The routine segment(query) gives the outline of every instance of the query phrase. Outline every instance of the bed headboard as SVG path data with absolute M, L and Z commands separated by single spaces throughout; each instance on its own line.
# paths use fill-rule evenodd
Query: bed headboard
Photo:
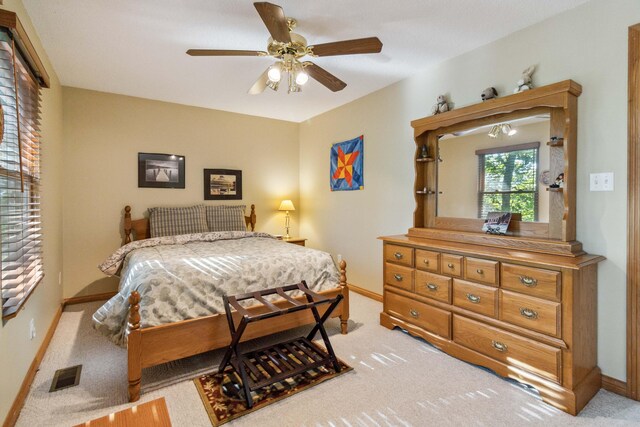
M 149 220 L 148 218 L 144 218 L 133 220 L 131 218 L 131 206 L 125 206 L 124 213 L 124 235 L 125 237 L 124 244 L 130 243 L 133 240 L 132 235 L 132 231 L 135 237 L 135 240 L 141 240 L 150 238 L 150 231 Z M 251 206 L 250 216 L 245 216 L 245 222 L 247 227 L 250 227 L 251 231 L 255 230 L 256 219 L 255 206 L 253 203 Z

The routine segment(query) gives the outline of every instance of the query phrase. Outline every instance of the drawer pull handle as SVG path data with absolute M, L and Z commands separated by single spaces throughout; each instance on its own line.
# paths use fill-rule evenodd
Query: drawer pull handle
M 478 274 L 482 275 L 484 272 L 482 269 L 478 269 L 476 270 L 477 274 Z
M 427 259 L 423 259 L 423 263 L 426 265 L 429 265 L 429 260 Z
M 432 283 L 428 283 L 426 286 L 429 290 L 433 291 L 437 291 L 439 287 L 438 285 Z
M 498 351 L 501 352 L 506 352 L 508 348 L 507 345 L 498 341 L 492 341 L 492 347 Z
M 403 280 L 403 276 L 399 274 L 394 274 L 394 278 L 398 281 L 402 281 Z
M 520 308 L 520 314 L 525 318 L 534 320 L 538 318 L 538 312 L 537 312 L 534 310 L 527 308 Z
M 394 257 L 398 260 L 402 259 L 403 258 L 403 254 L 399 252 L 395 252 L 394 255 Z
M 480 303 L 481 298 L 478 296 L 474 295 L 470 293 L 467 293 L 466 296 L 468 300 L 472 303 L 476 304 Z
M 447 264 L 447 265 L 449 269 L 453 269 L 454 268 L 454 264 L 450 263 Z
M 409 314 L 410 312 L 410 314 L 413 318 L 417 318 L 419 317 L 419 313 L 414 309 L 410 309 Z
M 534 278 L 527 276 L 519 276 L 519 279 L 521 283 L 525 286 L 530 287 L 535 287 L 537 284 L 537 280 Z

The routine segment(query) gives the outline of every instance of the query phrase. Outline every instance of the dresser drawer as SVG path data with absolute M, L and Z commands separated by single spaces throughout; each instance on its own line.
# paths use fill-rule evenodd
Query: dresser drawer
M 414 270 L 410 268 L 392 264 L 386 262 L 385 266 L 386 270 L 385 275 L 385 282 L 386 284 L 402 288 L 413 292 L 413 286 Z
M 403 265 L 410 267 L 413 267 L 413 261 L 414 249 L 409 247 L 400 246 L 396 245 L 386 244 L 384 247 L 384 255 L 385 261 Z
M 558 301 L 561 299 L 561 284 L 560 273 L 556 271 L 547 270 L 504 263 L 501 266 L 502 288 L 511 290 L 542 298 Z
M 453 315 L 453 341 L 508 365 L 512 365 L 559 383 L 561 379 L 561 350 L 526 338 L 520 337 L 511 333 L 456 315 Z
M 458 255 L 446 254 L 441 254 L 441 263 L 440 261 L 441 268 L 440 273 L 456 277 L 462 277 L 462 271 L 463 257 Z
M 415 265 L 418 269 L 435 273 L 438 273 L 439 271 L 440 254 L 438 252 L 416 249 L 415 261 Z
M 453 304 L 459 307 L 464 308 L 491 317 L 497 317 L 498 289 L 493 287 L 475 284 L 454 278 L 453 283 Z
M 387 313 L 397 317 L 402 318 L 419 327 L 448 339 L 451 337 L 450 333 L 451 329 L 451 313 L 413 300 L 390 292 L 385 292 L 385 301 L 384 306 Z
M 560 330 L 561 304 L 508 291 L 502 290 L 502 296 L 500 308 L 500 316 L 501 320 L 533 330 L 557 337 L 560 337 Z
M 464 273 L 465 279 L 494 286 L 498 286 L 499 282 L 499 275 L 498 262 L 489 260 L 466 257 L 464 259 Z
M 421 295 L 450 304 L 451 302 L 451 287 L 452 279 L 448 277 L 438 275 L 421 271 L 415 271 L 415 292 Z

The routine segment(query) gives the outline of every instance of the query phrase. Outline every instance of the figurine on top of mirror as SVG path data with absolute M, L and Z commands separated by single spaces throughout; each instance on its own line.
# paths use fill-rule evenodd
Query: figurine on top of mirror
M 517 82 L 517 86 L 514 90 L 514 93 L 517 93 L 532 89 L 533 87 L 532 79 L 532 75 L 535 70 L 535 65 L 532 65 L 523 71 L 521 79 Z
M 560 173 L 556 179 L 554 183 L 549 186 L 551 188 L 563 188 L 564 186 L 564 173 Z
M 445 95 L 439 95 L 437 98 L 437 104 L 435 104 L 432 108 L 432 115 L 436 115 L 437 114 L 446 112 L 450 110 L 449 105 L 446 99 Z
M 481 98 L 483 102 L 490 99 L 497 98 L 498 94 L 497 90 L 493 87 L 490 87 L 486 89 L 481 93 Z

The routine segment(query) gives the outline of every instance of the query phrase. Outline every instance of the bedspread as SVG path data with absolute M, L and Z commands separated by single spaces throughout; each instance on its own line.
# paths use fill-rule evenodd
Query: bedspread
M 310 289 L 317 291 L 338 287 L 339 273 L 331 257 L 328 253 L 283 242 L 263 233 L 221 232 L 196 234 L 180 239 L 167 239 L 151 244 L 145 241 L 139 241 L 141 247 L 130 249 L 125 245 L 105 262 L 113 273 L 113 260 L 123 259 L 119 292 L 102 306 L 93 316 L 94 327 L 120 346 L 126 345 L 127 326 L 129 305 L 128 298 L 132 291 L 137 290 L 141 297 L 140 306 L 141 328 L 149 327 L 224 312 L 222 295 L 232 295 L 306 281 Z

